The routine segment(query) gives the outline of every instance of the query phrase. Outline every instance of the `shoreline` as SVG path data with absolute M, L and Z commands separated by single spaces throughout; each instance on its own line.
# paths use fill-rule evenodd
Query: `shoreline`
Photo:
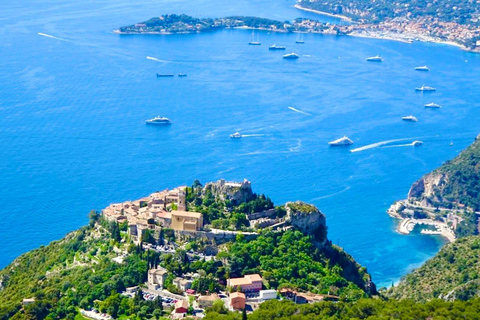
M 295 8 L 300 10 L 314 13 L 330 17 L 338 18 L 341 20 L 349 22 L 353 22 L 354 21 L 350 18 L 346 16 L 336 14 L 332 14 L 327 12 L 311 9 L 303 7 L 298 4 L 295 4 L 294 6 Z
M 418 219 L 411 217 L 403 217 L 397 212 L 398 205 L 402 204 L 405 205 L 405 200 L 400 200 L 391 205 L 387 212 L 390 217 L 400 220 L 396 228 L 396 232 L 402 235 L 409 235 L 414 229 L 416 225 L 425 225 L 434 226 L 436 230 L 422 229 L 419 234 L 426 235 L 439 235 L 447 239 L 451 243 L 456 240 L 456 235 L 454 231 L 444 222 L 434 220 L 430 218 Z M 412 209 L 407 206 L 404 206 L 408 209 Z

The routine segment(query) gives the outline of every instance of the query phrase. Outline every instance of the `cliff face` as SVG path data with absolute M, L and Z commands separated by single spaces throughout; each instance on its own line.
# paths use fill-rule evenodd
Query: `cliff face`
M 435 171 L 423 177 L 419 180 L 414 183 L 410 189 L 408 194 L 408 198 L 417 201 L 421 201 L 423 206 L 430 206 L 434 203 L 439 203 L 443 201 L 443 193 L 445 188 L 448 184 L 449 180 L 448 174 L 437 171 Z
M 315 206 L 299 201 L 295 202 L 289 202 L 285 204 L 285 208 L 287 213 L 287 220 L 290 221 L 291 225 L 306 234 L 313 235 L 318 242 L 324 243 L 327 239 L 327 231 L 326 220 L 325 215 L 318 210 Z
M 245 179 L 242 183 L 232 182 L 228 182 L 222 179 L 215 182 L 207 183 L 205 188 L 210 188 L 214 197 L 219 198 L 223 200 L 230 200 L 233 204 L 237 205 L 244 202 L 247 202 L 253 199 L 253 194 L 250 182 Z

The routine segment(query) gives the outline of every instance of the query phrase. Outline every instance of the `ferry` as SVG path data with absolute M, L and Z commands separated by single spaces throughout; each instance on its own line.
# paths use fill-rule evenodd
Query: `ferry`
M 341 146 L 352 145 L 353 143 L 353 141 L 346 136 L 343 137 L 333 141 L 327 143 L 331 146 Z
M 429 71 L 429 68 L 425 65 L 426 66 L 421 66 L 415 67 L 415 70 L 420 71 Z
M 415 88 L 416 91 L 424 91 L 422 92 L 431 91 L 436 91 L 436 88 L 429 86 L 423 85 L 420 87 Z
M 270 49 L 268 50 L 284 50 L 287 48 L 284 46 L 278 46 L 275 44 L 274 44 L 268 48 Z
M 156 117 L 152 119 L 146 120 L 146 124 L 161 125 L 167 124 L 171 124 L 171 122 L 168 118 L 159 116 Z
M 250 38 L 249 45 L 261 45 L 261 42 L 259 41 L 259 37 L 257 36 L 256 40 L 255 37 L 254 31 L 252 31 L 251 40 Z
M 424 143 L 421 141 L 420 141 L 416 140 L 418 141 L 413 141 L 412 144 L 414 146 L 420 146 Z
M 283 56 L 284 59 L 298 59 L 299 57 L 299 55 L 295 53 L 292 52 L 292 53 L 284 55 Z
M 174 74 L 157 74 L 159 73 L 156 74 L 157 78 L 160 77 L 174 77 Z
M 188 75 L 186 74 L 180 73 L 179 72 L 178 77 L 185 77 Z
M 295 42 L 299 44 L 304 44 L 304 41 L 303 34 L 298 34 Z
M 411 115 L 409 116 L 402 117 L 402 120 L 407 121 L 413 122 L 417 122 L 418 120 L 417 118 Z
M 374 62 L 382 62 L 383 60 L 384 59 L 380 56 L 378 55 L 376 56 L 367 58 L 367 61 Z
M 233 133 L 235 134 L 230 134 L 231 139 L 232 138 L 238 138 L 236 139 L 241 138 L 242 138 L 242 135 L 238 132 Z
M 424 107 L 427 108 L 441 108 L 441 105 L 431 102 L 432 103 L 425 104 Z

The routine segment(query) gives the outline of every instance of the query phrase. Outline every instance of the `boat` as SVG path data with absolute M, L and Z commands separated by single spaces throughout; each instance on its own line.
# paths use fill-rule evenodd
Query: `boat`
M 384 59 L 380 56 L 378 55 L 373 57 L 369 57 L 368 56 L 367 61 L 374 62 L 382 62 L 383 60 Z
M 242 135 L 238 132 L 233 133 L 235 134 L 230 134 L 230 137 L 233 138 L 237 138 L 237 139 L 242 137 Z
M 158 76 L 156 77 L 174 77 L 174 74 L 158 74 L 159 73 L 155 74 Z
M 429 68 L 425 65 L 426 66 L 421 66 L 415 67 L 415 70 L 420 71 L 429 71 Z
M 171 122 L 168 118 L 159 116 L 156 117 L 152 119 L 146 120 L 146 124 L 160 125 L 161 124 L 171 124 Z
M 283 55 L 283 58 L 286 59 L 298 59 L 299 57 L 299 55 L 295 53 L 291 52 L 293 53 Z
M 181 77 L 186 77 L 187 75 L 188 74 L 179 73 L 178 76 Z
M 302 33 L 298 33 L 300 34 L 297 34 L 297 37 L 295 42 L 299 44 L 303 44 L 304 42 L 303 34 Z
M 343 137 L 333 141 L 327 143 L 331 146 L 344 146 L 353 144 L 353 141 L 346 136 Z
M 416 91 L 424 91 L 422 92 L 429 91 L 436 91 L 436 88 L 429 86 L 423 85 L 420 87 L 415 88 Z
M 441 105 L 431 102 L 432 103 L 425 104 L 425 106 L 423 107 L 430 108 L 441 108 Z
M 412 144 L 414 146 L 420 146 L 424 143 L 421 141 L 415 140 L 417 141 L 413 141 Z
M 274 44 L 270 46 L 269 49 L 270 50 L 284 50 L 287 48 L 284 46 L 278 46 L 275 44 Z
M 417 118 L 411 115 L 409 116 L 402 117 L 402 120 L 407 121 L 413 122 L 417 122 L 418 120 Z
M 453 146 L 454 145 L 453 140 L 450 144 L 450 146 Z
M 259 38 L 257 35 L 257 39 L 255 39 L 255 35 L 253 30 L 252 33 L 249 43 L 249 45 L 261 45 L 261 41 L 260 43 Z

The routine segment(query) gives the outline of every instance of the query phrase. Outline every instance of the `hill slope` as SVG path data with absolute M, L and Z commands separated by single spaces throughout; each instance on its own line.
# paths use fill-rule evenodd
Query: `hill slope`
M 428 261 L 422 266 L 406 276 L 402 280 L 397 286 L 389 290 L 387 294 L 391 297 L 397 299 L 402 299 L 406 298 L 421 302 L 439 298 L 447 300 L 466 300 L 480 296 L 480 238 L 476 236 L 465 237 L 443 247 L 437 255 Z

